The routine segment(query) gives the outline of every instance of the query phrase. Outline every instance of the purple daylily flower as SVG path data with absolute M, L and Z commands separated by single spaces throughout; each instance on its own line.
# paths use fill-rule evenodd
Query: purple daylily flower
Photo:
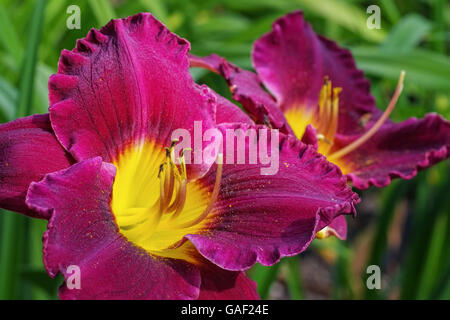
M 350 51 L 342 48 L 332 41 L 314 33 L 311 27 L 304 19 L 302 12 L 297 11 L 274 21 L 272 31 L 255 41 L 252 57 L 256 73 L 241 69 L 216 55 L 203 57 L 190 56 L 191 66 L 206 68 L 223 76 L 229 85 L 235 100 L 239 101 L 255 122 L 279 129 L 314 147 L 330 161 L 338 165 L 351 184 L 358 189 L 365 189 L 372 185 L 379 187 L 387 186 L 393 178 L 411 179 L 421 170 L 450 157 L 450 123 L 437 114 L 428 114 L 422 119 L 412 118 L 396 124 L 388 119 L 402 88 L 402 79 L 390 104 L 385 113 L 375 107 L 375 101 L 370 92 L 370 83 L 357 67 Z M 345 220 L 340 218 L 319 234 L 318 237 L 334 234 L 341 238 L 345 237 L 346 229 Z M 271 92 L 266 93 L 262 84 Z
M 58 290 L 61 299 L 257 299 L 256 286 L 243 272 L 258 262 L 264 265 L 273 265 L 283 257 L 295 255 L 306 249 L 318 231 L 345 214 L 355 214 L 354 204 L 359 200 L 347 185 L 338 167 L 328 161 L 313 148 L 286 134 L 279 134 L 279 152 L 280 168 L 275 176 L 260 175 L 261 164 L 186 164 L 183 157 L 179 165 L 172 162 L 172 131 L 181 128 L 192 131 L 195 121 L 202 121 L 203 130 L 215 128 L 221 131 L 239 128 L 245 131 L 260 128 L 236 106 L 206 87 L 195 84 L 189 73 L 189 43 L 172 33 L 149 14 L 139 14 L 125 19 L 113 20 L 99 31 L 92 28 L 86 38 L 79 40 L 74 50 L 62 52 L 57 73 L 49 80 L 50 100 L 49 114 L 26 117 L 0 126 L 0 206 L 29 216 L 48 220 L 48 229 L 44 235 L 44 265 L 51 278 L 61 272 L 68 279 L 67 267 L 77 265 L 81 272 L 81 289 L 70 289 L 64 285 Z M 249 139 L 244 143 L 247 150 L 254 142 Z

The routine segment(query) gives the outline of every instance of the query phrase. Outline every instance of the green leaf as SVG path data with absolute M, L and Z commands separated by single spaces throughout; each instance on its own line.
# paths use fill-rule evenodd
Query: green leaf
M 340 26 L 357 34 L 367 41 L 376 42 L 382 42 L 386 36 L 386 32 L 382 29 L 371 29 L 367 28 L 367 20 L 369 16 L 361 8 L 361 7 L 351 3 L 343 1 L 327 0 L 295 0 L 305 12 L 310 12 L 322 17 L 326 20 L 333 22 Z
M 391 51 L 395 51 L 398 53 L 402 53 L 407 52 L 417 46 L 420 42 L 429 32 L 431 28 L 431 23 L 424 18 L 416 14 L 411 14 L 402 18 L 400 22 L 394 26 L 386 39 L 381 46 L 382 49 Z
M 148 11 L 158 19 L 165 22 L 167 19 L 167 9 L 165 4 L 164 1 L 156 0 L 139 0 L 139 3 Z
M 406 71 L 405 85 L 409 82 L 428 89 L 450 89 L 450 58 L 443 55 L 420 49 L 415 49 L 405 53 L 399 52 L 389 52 L 378 48 L 368 47 L 359 47 L 351 49 L 359 68 L 363 69 L 367 74 L 375 76 L 397 80 L 402 69 Z
M 111 3 L 107 0 L 88 0 L 89 5 L 92 9 L 96 19 L 99 26 L 102 26 L 108 23 L 111 19 L 115 19 L 117 17 L 113 7 L 112 7 Z
M 1 233 L 2 240 L 0 244 L 0 285 L 0 299 L 12 299 L 17 298 L 19 273 L 18 265 L 22 259 L 23 251 L 20 244 L 23 242 L 24 230 L 24 217 L 13 213 L 4 215 Z M 25 53 L 23 57 L 22 71 L 21 75 L 17 105 L 16 116 L 21 117 L 27 115 L 31 110 L 31 103 L 32 99 L 34 78 L 36 66 L 38 46 L 41 36 L 46 0 L 37 0 L 35 5 L 30 23 L 30 30 Z
M 257 283 L 258 287 L 258 291 L 260 295 L 261 299 L 267 299 L 272 284 L 276 281 L 280 265 L 279 263 L 269 267 L 263 266 L 257 263 L 251 270 L 250 277 Z
M 46 3 L 46 0 L 37 0 L 34 11 L 31 19 L 29 36 L 27 42 L 25 53 L 23 60 L 21 76 L 19 88 L 19 93 L 17 109 L 18 116 L 22 117 L 29 114 L 32 109 L 31 108 L 34 81 L 35 77 L 37 60 L 38 49 L 41 37 L 43 21 L 44 21 L 44 11 Z
M 418 299 L 421 289 L 425 289 L 428 295 L 430 282 L 435 282 L 428 278 L 433 271 L 440 269 L 440 254 L 434 251 L 440 251 L 441 235 L 438 234 L 436 240 L 434 232 L 441 232 L 433 229 L 442 210 L 447 213 L 449 204 L 445 202 L 448 198 L 448 190 L 450 186 L 450 181 L 440 177 L 448 177 L 448 170 L 443 162 L 442 164 L 419 176 L 420 180 L 415 197 L 415 203 L 411 228 L 411 238 L 406 249 L 406 257 L 403 266 L 402 284 L 400 293 L 402 299 Z M 437 182 L 433 183 L 424 179 L 426 174 L 430 174 L 437 170 L 438 178 Z M 448 246 L 444 253 L 445 258 L 448 254 Z M 426 261 L 425 258 L 431 258 L 431 261 Z M 444 234 L 447 236 L 448 228 Z M 432 249 L 433 245 L 439 246 Z
M 441 260 L 441 254 L 446 254 L 445 247 L 446 247 L 445 240 L 446 233 L 448 232 L 447 227 L 448 214 L 449 206 L 444 206 L 444 210 L 441 211 L 441 213 L 437 219 L 435 219 L 433 230 L 431 236 L 430 245 L 425 253 L 426 255 L 424 260 L 424 269 L 422 275 L 418 278 L 419 284 L 417 291 L 418 295 L 417 296 L 418 299 L 425 299 L 429 298 L 436 280 L 436 275 L 439 271 L 439 263 Z
M 394 0 L 381 0 L 380 2 L 382 9 L 383 12 L 386 12 L 388 19 L 392 22 L 390 23 L 395 23 L 399 20 L 401 16 L 399 11 L 398 8 L 397 8 Z
M 433 46 L 436 51 L 444 54 L 448 37 L 448 32 L 446 37 L 446 26 L 445 17 L 450 17 L 449 13 L 450 11 L 447 0 L 436 0 L 432 2 L 433 6 L 433 30 L 439 37 L 439 39 L 433 43 Z
M 12 120 L 15 114 L 15 108 L 17 100 L 17 90 L 4 78 L 0 77 L 0 112 L 5 120 Z
M 403 181 L 397 181 L 392 181 L 391 185 L 384 189 L 382 192 L 380 200 L 380 212 L 376 222 L 377 223 L 375 233 L 372 242 L 372 246 L 367 264 L 367 266 L 372 265 L 377 265 L 381 267 L 383 259 L 383 256 L 387 250 L 387 235 L 394 217 L 395 209 L 399 201 L 406 193 L 408 189 L 407 184 Z M 379 292 L 366 288 L 365 295 L 365 299 L 374 299 L 379 298 Z M 363 271 L 363 283 L 366 283 L 367 278 L 366 267 Z
M 34 298 L 40 300 L 47 299 L 55 299 L 56 295 L 55 294 L 59 285 L 60 281 L 50 278 L 44 270 L 38 269 L 29 269 L 21 272 L 21 277 L 27 282 L 36 290 L 41 291 L 40 295 Z
M 233 10 L 240 11 L 254 12 L 258 10 L 282 10 L 284 9 L 293 10 L 295 6 L 290 0 L 279 0 L 275 1 L 271 0 L 244 0 L 246 1 L 238 0 L 223 0 L 224 5 Z
M 21 215 L 3 210 L 0 210 L 0 214 L 2 215 L 2 221 L 0 237 L 1 240 L 0 245 L 0 300 L 15 299 L 19 298 L 19 266 L 22 259 L 23 250 L 24 224 L 25 226 L 26 217 Z
M 44 268 L 43 263 L 42 238 L 47 226 L 47 221 L 39 219 L 29 220 L 27 243 L 29 251 L 28 269 L 25 273 L 31 272 L 31 282 L 36 281 L 37 286 L 32 286 L 30 291 L 32 299 L 47 299 L 56 297 L 57 290 L 56 289 L 60 281 L 49 278 Z M 32 278 L 35 274 L 36 279 Z M 22 276 L 26 276 L 23 273 Z M 40 285 L 44 283 L 44 286 Z
M 283 264 L 287 266 L 288 271 L 287 280 L 287 284 L 291 299 L 295 300 L 299 300 L 303 299 L 303 289 L 302 282 L 300 274 L 301 269 L 300 268 L 299 256 L 295 256 L 293 257 L 287 258 L 283 260 Z
M 8 12 L 1 2 L 0 4 L 0 42 L 2 45 L 17 62 L 20 61 L 22 52 L 22 46 L 16 31 L 13 27 L 15 25 L 11 21 L 9 17 Z

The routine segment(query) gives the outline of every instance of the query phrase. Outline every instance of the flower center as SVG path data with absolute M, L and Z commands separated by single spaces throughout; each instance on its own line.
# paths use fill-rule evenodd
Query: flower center
M 288 122 L 291 126 L 296 136 L 300 139 L 302 138 L 308 124 L 312 124 L 317 131 L 318 147 L 319 153 L 327 155 L 333 144 L 335 133 L 336 135 L 338 124 L 339 100 L 339 94 L 342 89 L 337 87 L 333 88 L 331 82 L 328 77 L 325 77 L 323 86 L 320 91 L 318 108 L 314 109 L 314 111 L 309 111 L 300 110 L 300 108 L 292 108 L 286 112 L 286 117 Z
M 395 106 L 402 91 L 405 72 L 402 71 L 399 78 L 395 92 L 388 106 L 383 114 L 369 130 L 357 139 L 343 148 L 336 151 L 330 154 L 330 150 L 333 145 L 338 126 L 339 102 L 339 94 L 342 88 L 332 88 L 331 82 L 326 76 L 319 97 L 319 107 L 313 112 L 305 112 L 296 108 L 286 111 L 286 117 L 294 132 L 299 139 L 302 138 L 308 124 L 312 124 L 317 131 L 318 147 L 318 152 L 326 156 L 329 161 L 337 163 L 339 159 L 355 150 L 370 139 L 381 127 L 388 118 Z
M 197 233 L 206 227 L 208 223 L 208 217 L 218 196 L 222 172 L 222 167 L 220 163 L 216 172 L 216 181 L 212 191 L 197 181 L 188 181 L 187 177 L 185 160 L 183 154 L 178 160 L 178 166 L 174 161 L 174 141 L 168 149 L 152 143 L 147 142 L 127 149 L 114 163 L 117 168 L 117 172 L 113 187 L 113 193 L 111 206 L 120 231 L 128 240 L 154 254 L 164 256 L 173 256 L 173 252 L 167 252 L 176 248 L 182 243 L 184 235 L 192 233 Z

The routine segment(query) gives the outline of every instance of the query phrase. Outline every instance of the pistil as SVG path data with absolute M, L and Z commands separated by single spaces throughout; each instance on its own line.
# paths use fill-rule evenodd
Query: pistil
M 396 89 L 392 98 L 388 106 L 385 111 L 382 115 L 372 127 L 364 134 L 359 138 L 345 147 L 333 153 L 326 158 L 330 161 L 334 161 L 346 155 L 355 150 L 370 139 L 376 133 L 389 117 L 394 108 L 403 89 L 403 84 L 405 75 L 405 71 L 402 71 L 399 78 Z

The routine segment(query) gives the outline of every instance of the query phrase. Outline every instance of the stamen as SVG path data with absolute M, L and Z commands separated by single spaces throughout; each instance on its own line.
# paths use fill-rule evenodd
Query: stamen
M 184 157 L 184 149 L 182 152 L 182 157 L 178 159 L 181 169 L 181 174 L 179 174 L 178 184 L 179 184 L 178 192 L 177 193 L 176 198 L 172 204 L 168 209 L 169 213 L 174 211 L 176 212 L 172 215 L 171 220 L 172 220 L 178 216 L 181 212 L 184 206 L 186 200 L 187 186 L 187 182 L 186 167 Z
M 358 139 L 341 149 L 332 154 L 327 157 L 329 161 L 334 161 L 342 157 L 355 150 L 370 139 L 379 129 L 384 123 L 386 121 L 393 110 L 403 89 L 403 84 L 405 75 L 405 71 L 401 71 L 397 86 L 393 96 L 386 110 L 374 125 L 362 136 Z
M 212 209 L 217 199 L 220 190 L 220 186 L 222 177 L 223 165 L 223 155 L 219 153 L 218 158 L 218 162 L 216 174 L 215 183 L 210 201 L 207 207 L 201 215 L 197 218 L 189 222 L 180 225 L 181 228 L 186 228 L 190 227 L 199 223 L 205 219 Z
M 334 89 L 327 75 L 324 79 L 324 84 L 321 89 L 319 96 L 319 106 L 313 119 L 313 124 L 317 131 L 318 132 L 317 137 L 319 144 L 319 152 L 326 155 L 332 147 L 338 124 L 339 98 L 339 94 L 342 88 L 336 87 Z

